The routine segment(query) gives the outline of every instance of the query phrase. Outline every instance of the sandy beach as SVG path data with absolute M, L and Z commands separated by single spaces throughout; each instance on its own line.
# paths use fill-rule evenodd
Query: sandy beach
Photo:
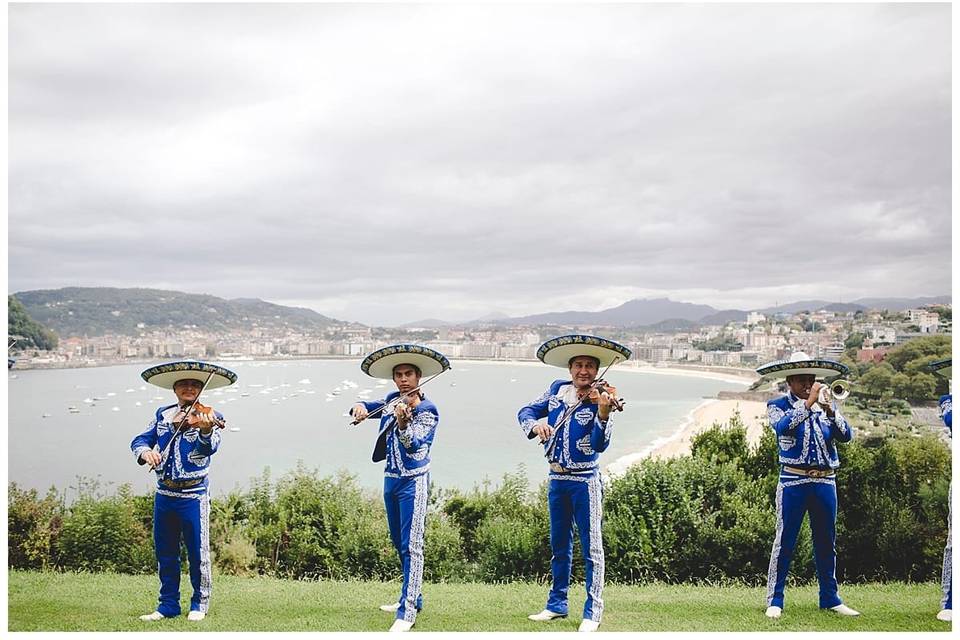
M 619 458 L 608 465 L 605 470 L 612 475 L 621 475 L 630 466 L 649 456 L 659 458 L 669 458 L 689 453 L 692 438 L 698 433 L 712 426 L 714 422 L 727 423 L 734 412 L 738 410 L 747 430 L 747 440 L 751 445 L 758 442 L 766 426 L 766 406 L 763 402 L 739 400 L 721 400 L 711 399 L 703 402 L 688 414 L 686 421 L 669 438 L 661 438 L 642 450 Z

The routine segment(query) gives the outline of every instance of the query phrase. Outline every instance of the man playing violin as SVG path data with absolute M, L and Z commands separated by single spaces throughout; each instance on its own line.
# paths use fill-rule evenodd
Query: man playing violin
M 422 591 L 425 521 L 429 491 L 430 451 L 439 421 L 438 408 L 420 390 L 423 376 L 435 377 L 450 367 L 447 358 L 434 350 L 418 345 L 392 345 L 373 352 L 362 361 L 361 370 L 372 377 L 392 380 L 398 388 L 382 401 L 360 402 L 351 408 L 354 425 L 370 417 L 379 417 L 380 428 L 372 457 L 374 462 L 385 461 L 383 493 L 390 536 L 399 558 L 403 575 L 401 591 L 398 601 L 380 606 L 381 610 L 396 615 L 390 631 L 403 632 L 412 628 L 423 605 Z
M 212 581 L 209 547 L 209 517 L 208 474 L 212 455 L 218 451 L 220 439 L 219 429 L 225 425 L 223 416 L 211 408 L 200 404 L 198 398 L 205 385 L 207 389 L 226 386 L 236 381 L 236 374 L 215 365 L 188 361 L 165 364 L 148 369 L 141 374 L 145 381 L 174 391 L 177 402 L 157 409 L 147 429 L 133 439 L 130 446 L 139 465 L 148 465 L 157 475 L 153 525 L 154 542 L 160 580 L 159 604 L 153 612 L 139 617 L 144 621 L 156 621 L 177 616 L 181 613 L 180 596 L 180 543 L 182 537 L 187 549 L 190 579 L 193 588 L 188 621 L 202 621 L 208 610 Z
M 615 388 L 596 379 L 600 368 L 630 358 L 630 350 L 614 342 L 593 336 L 574 335 L 550 339 L 539 348 L 537 355 L 544 363 L 567 368 L 571 379 L 554 381 L 545 393 L 519 410 L 518 419 L 527 439 L 540 438 L 549 464 L 549 501 L 552 586 L 544 610 L 527 618 L 541 623 L 568 615 L 568 591 L 572 566 L 573 526 L 576 522 L 584 558 L 587 594 L 579 631 L 595 631 L 599 626 L 603 610 L 604 555 L 601 535 L 602 491 L 598 456 L 609 447 L 612 430 L 612 411 L 623 409 Z M 546 418 L 546 423 L 537 422 Z

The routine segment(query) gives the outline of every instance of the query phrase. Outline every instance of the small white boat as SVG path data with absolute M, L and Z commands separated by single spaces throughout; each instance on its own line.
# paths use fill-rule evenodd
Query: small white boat
M 250 394 L 245 392 L 244 392 L 239 395 L 242 397 L 249 397 Z
M 298 381 L 298 384 L 304 385 L 311 384 L 313 383 L 307 378 L 305 378 Z
M 78 407 L 74 406 L 69 406 L 68 408 L 68 412 L 74 414 L 80 413 L 80 409 Z
M 239 432 L 240 430 L 240 428 L 236 427 L 231 427 L 230 426 L 229 431 L 234 432 Z
M 116 393 L 114 392 L 108 392 L 107 395 L 109 397 L 116 396 Z
M 125 390 L 125 393 L 131 393 L 135 392 L 135 389 L 131 388 L 129 388 Z
M 42 416 L 42 418 L 47 418 L 51 417 L 51 414 L 49 413 L 43 413 Z
M 117 406 L 113 406 L 111 410 L 115 412 L 119 412 L 120 410 L 121 409 Z
M 82 401 L 87 404 L 91 404 L 95 401 L 91 398 L 86 398 Z

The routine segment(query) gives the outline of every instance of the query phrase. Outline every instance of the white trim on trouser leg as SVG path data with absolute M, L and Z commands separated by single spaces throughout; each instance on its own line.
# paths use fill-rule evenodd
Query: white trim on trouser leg
M 408 622 L 414 622 L 417 614 L 416 603 L 421 591 L 424 562 L 423 550 L 424 542 L 424 530 L 428 493 L 427 474 L 421 474 L 415 478 L 415 487 L 414 508 L 412 516 L 408 542 L 409 564 L 409 575 L 405 605 L 404 620 Z
M 602 597 L 602 592 L 604 584 L 604 553 L 602 542 L 601 520 L 602 516 L 602 500 L 599 474 L 588 483 L 588 500 L 590 512 L 589 555 L 593 563 L 593 573 L 590 594 L 592 598 L 593 605 L 591 609 L 591 620 L 600 623 L 604 605 Z
M 199 552 L 200 560 L 200 597 L 199 610 L 205 614 L 208 610 L 212 584 L 212 571 L 209 544 L 209 529 L 210 501 L 209 494 L 205 494 L 200 497 L 200 548 Z
M 952 481 L 948 493 L 948 536 L 944 552 L 942 568 L 942 592 L 941 609 L 945 608 L 947 603 L 947 594 L 951 591 L 952 573 Z
M 783 492 L 784 486 L 782 482 L 778 482 L 776 497 L 776 531 L 772 549 L 768 572 L 767 605 L 770 606 L 775 593 L 782 536 L 784 528 L 783 509 Z

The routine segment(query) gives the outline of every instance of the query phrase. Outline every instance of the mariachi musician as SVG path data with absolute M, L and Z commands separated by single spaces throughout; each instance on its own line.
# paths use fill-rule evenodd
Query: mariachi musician
M 539 347 L 537 357 L 546 364 L 567 369 L 571 378 L 554 381 L 543 395 L 519 410 L 518 420 L 527 439 L 540 438 L 550 467 L 548 497 L 549 501 L 552 586 L 544 610 L 527 618 L 541 623 L 568 616 L 568 591 L 572 566 L 573 526 L 575 522 L 580 538 L 585 567 L 587 595 L 579 631 L 592 632 L 599 627 L 603 611 L 604 556 L 601 531 L 602 491 L 598 456 L 609 447 L 612 430 L 612 411 L 623 406 L 616 396 L 616 388 L 598 380 L 599 369 L 630 358 L 631 352 L 624 346 L 603 338 L 578 334 L 552 338 Z
M 938 620 L 952 622 L 952 480 L 948 496 L 948 535 L 943 557 L 942 572 L 942 588 L 943 594 L 941 602 L 941 609 L 937 615 Z M 940 398 L 939 405 L 940 416 L 952 437 L 952 393 L 947 393 Z M 944 360 L 933 362 L 929 366 L 935 373 L 947 379 L 948 384 L 952 386 L 952 357 Z
M 355 425 L 369 417 L 379 416 L 380 426 L 372 458 L 374 462 L 385 461 L 383 494 L 391 540 L 398 554 L 403 574 L 401 593 L 397 602 L 380 606 L 381 610 L 396 614 L 390 631 L 403 632 L 412 628 L 423 605 L 422 592 L 424 531 L 429 488 L 430 452 L 439 419 L 438 407 L 419 390 L 428 380 L 420 381 L 423 376 L 434 377 L 451 368 L 448 359 L 437 351 L 420 345 L 402 344 L 381 348 L 368 355 L 361 363 L 362 372 L 372 377 L 392 380 L 398 388 L 381 401 L 359 402 L 350 411 Z
M 141 376 L 146 382 L 174 392 L 178 402 L 159 407 L 145 431 L 134 438 L 130 446 L 139 465 L 147 464 L 156 473 L 157 483 L 154 506 L 153 528 L 154 542 L 160 580 L 159 604 L 154 612 L 140 616 L 142 621 L 156 621 L 177 616 L 181 613 L 180 596 L 180 538 L 186 545 L 193 593 L 187 620 L 202 621 L 208 609 L 212 585 L 211 559 L 209 549 L 209 515 L 208 474 L 213 454 L 217 452 L 220 441 L 219 430 L 225 426 L 224 416 L 198 401 L 203 390 L 224 387 L 235 383 L 238 375 L 222 367 L 197 361 L 181 361 L 154 366 L 142 372 Z
M 841 413 L 837 402 L 826 385 L 817 381 L 817 377 L 832 378 L 847 374 L 848 368 L 839 362 L 811 358 L 803 352 L 794 352 L 788 360 L 769 363 L 756 370 L 765 379 L 786 378 L 788 393 L 767 403 L 768 419 L 778 438 L 780 471 L 776 497 L 776 530 L 769 567 L 766 617 L 779 618 L 783 611 L 785 582 L 805 512 L 809 513 L 819 591 L 819 607 L 846 616 L 858 616 L 859 612 L 843 604 L 839 596 L 835 570 L 836 565 L 835 532 L 837 509 L 836 471 L 840 464 L 835 442 L 850 442 L 854 431 Z

